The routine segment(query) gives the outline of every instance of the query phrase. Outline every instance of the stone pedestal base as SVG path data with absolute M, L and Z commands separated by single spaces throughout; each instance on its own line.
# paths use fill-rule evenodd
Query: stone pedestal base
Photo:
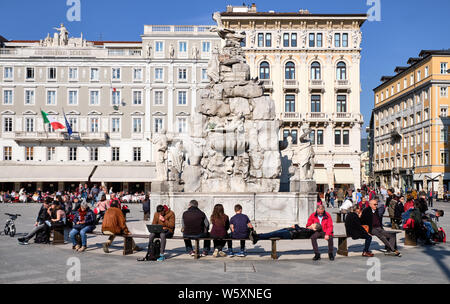
M 303 180 L 301 181 L 291 181 L 290 184 L 290 190 L 291 192 L 310 193 L 315 193 L 316 191 L 317 186 L 315 181 L 313 180 Z

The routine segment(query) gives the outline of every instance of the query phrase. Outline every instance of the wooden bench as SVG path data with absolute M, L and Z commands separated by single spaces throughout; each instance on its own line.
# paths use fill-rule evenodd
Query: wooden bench
M 55 245 L 60 245 L 65 243 L 64 234 L 64 227 L 53 227 L 51 228 L 52 236 L 52 244 Z
M 345 234 L 337 234 L 339 235 L 335 235 L 334 238 L 338 238 L 338 247 L 337 254 L 344 256 L 348 256 L 348 251 L 347 240 L 349 237 Z M 403 231 L 399 230 L 385 230 L 388 232 L 397 235 L 395 234 L 400 233 Z M 395 246 L 397 246 L 397 242 L 395 240 Z

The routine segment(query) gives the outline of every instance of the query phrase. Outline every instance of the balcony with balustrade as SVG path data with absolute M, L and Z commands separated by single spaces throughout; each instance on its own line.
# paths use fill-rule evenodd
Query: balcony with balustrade
M 297 122 L 301 121 L 302 117 L 302 114 L 297 112 L 283 112 L 285 113 L 280 113 L 280 120 L 284 121 L 285 122 Z
M 346 92 L 350 93 L 351 89 L 351 84 L 349 80 L 335 80 L 335 91 L 338 92 Z
M 323 80 L 312 79 L 310 80 L 309 81 L 309 88 L 310 92 L 315 91 L 324 92 L 324 87 L 325 85 Z
M 260 79 L 260 81 L 263 86 L 265 91 L 271 91 L 269 92 L 273 91 L 273 81 L 269 79 Z
M 293 91 L 298 92 L 299 90 L 299 85 L 297 80 L 293 79 L 285 79 L 284 82 L 284 91 Z
M 305 118 L 307 122 L 317 122 L 315 123 L 322 122 L 328 122 L 329 120 L 328 114 L 321 112 L 309 112 L 311 113 L 306 113 Z
M 19 132 L 15 132 L 14 140 L 15 140 L 17 144 L 57 144 L 70 143 L 93 144 L 106 144 L 109 138 L 108 132 L 98 132 L 94 133 L 88 132 L 73 132 L 71 136 L 66 132 L 27 132 L 21 131 Z

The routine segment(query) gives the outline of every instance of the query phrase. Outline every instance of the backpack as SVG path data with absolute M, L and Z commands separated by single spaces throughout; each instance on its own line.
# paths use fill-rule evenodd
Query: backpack
M 50 243 L 50 230 L 46 224 L 45 227 L 45 228 L 36 233 L 35 240 L 34 242 L 37 243 L 42 244 L 46 244 Z
M 414 229 L 415 223 L 414 219 L 412 218 L 408 218 L 410 219 L 406 220 L 405 224 L 403 225 L 403 229 Z
M 437 242 L 441 242 L 445 243 L 446 241 L 446 234 L 444 230 L 442 229 L 444 228 L 439 228 L 439 230 L 434 235 L 434 241 Z
M 141 261 L 156 261 L 160 256 L 160 249 L 161 243 L 160 245 L 160 240 L 156 240 L 154 241 L 149 243 L 148 250 L 146 256 L 143 258 L 139 258 L 136 260 Z

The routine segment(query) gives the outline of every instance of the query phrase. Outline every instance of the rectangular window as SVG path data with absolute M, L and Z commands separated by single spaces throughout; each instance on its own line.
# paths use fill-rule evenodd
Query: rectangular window
M 349 145 L 349 130 L 343 130 L 343 145 Z
M 34 148 L 32 147 L 26 147 L 25 150 L 25 157 L 27 161 L 32 161 L 34 158 Z
M 421 80 L 421 71 L 417 71 L 417 81 L 420 82 Z
M 446 107 L 441 107 L 440 110 L 440 117 L 447 117 L 448 113 L 448 108 Z
M 163 105 L 163 91 L 155 91 L 154 96 L 155 100 L 154 98 L 154 104 L 157 105 Z
M 179 91 L 178 94 L 178 105 L 186 105 L 187 103 L 187 92 L 185 91 Z
M 69 68 L 68 76 L 69 80 L 77 80 L 78 78 L 78 69 L 76 68 Z
M 292 33 L 291 36 L 291 47 L 297 47 L 297 35 L 296 33 Z
M 112 94 L 112 105 L 120 105 L 121 101 L 120 95 L 120 91 L 114 91 L 113 89 Z
M 142 91 L 133 91 L 133 105 L 141 105 L 142 103 Z
M 178 80 L 185 81 L 187 80 L 187 69 L 185 68 L 179 68 L 178 71 Z
M 158 41 L 156 42 L 155 43 L 155 51 L 159 53 L 164 51 L 164 43 L 162 41 Z
M 335 130 L 335 145 L 341 145 L 341 131 L 339 130 Z
M 349 34 L 346 33 L 342 34 L 342 47 L 348 47 L 348 35 Z
M 441 164 L 444 165 L 449 165 L 449 152 L 447 151 L 442 151 L 441 154 Z
M 33 90 L 25 90 L 25 105 L 33 105 L 35 103 L 34 100 L 34 95 L 35 91 Z
M 12 147 L 8 146 L 5 146 L 3 150 L 4 160 L 4 161 L 8 161 L 12 160 Z
M 258 47 L 263 47 L 264 45 L 264 35 L 263 33 L 259 33 L 258 36 Z
M 99 81 L 99 69 L 97 68 L 91 68 L 90 73 L 90 80 L 93 81 Z
M 347 111 L 347 96 L 345 95 L 338 95 L 337 98 L 337 112 L 342 113 L 346 113 Z
M 162 81 L 163 81 L 163 68 L 155 68 L 155 80 Z
M 309 36 L 309 47 L 315 47 L 315 35 L 314 33 L 310 33 Z
M 443 74 L 447 74 L 448 72 L 447 73 L 448 69 L 447 64 L 446 62 L 442 62 L 440 65 L 440 73 Z
M 55 161 L 56 159 L 56 147 L 47 147 L 47 161 Z
M 163 119 L 161 118 L 155 118 L 154 121 L 155 125 L 154 123 L 154 129 L 155 133 L 158 133 L 162 131 L 163 127 Z
M 323 145 L 323 138 L 324 140 L 323 134 L 323 130 L 317 130 L 317 145 Z
M 323 37 L 322 33 L 318 33 L 317 36 L 317 47 L 322 47 L 322 35 Z
M 93 133 L 98 133 L 99 131 L 99 118 L 91 118 L 90 121 L 90 132 Z
M 120 131 L 120 118 L 112 118 L 111 122 L 112 122 L 111 128 L 111 132 L 114 133 L 119 133 Z
M 4 90 L 3 93 L 4 94 L 3 103 L 5 105 L 12 105 L 13 103 L 13 90 L 11 90 L 7 89 L 9 90 Z
M 137 68 L 133 70 L 133 79 L 137 81 L 141 81 L 143 79 L 142 74 L 143 76 L 142 71 L 142 69 L 141 68 Z
M 335 47 L 341 47 L 341 39 L 340 41 L 341 35 L 338 33 L 336 33 L 335 36 Z
M 316 141 L 315 140 L 316 136 L 314 135 L 316 134 L 315 129 L 314 131 L 313 129 L 309 135 L 311 144 L 315 145 Z
M 133 147 L 133 161 L 141 161 L 141 147 Z
M 140 118 L 133 118 L 133 133 L 141 133 L 142 131 L 142 119 Z
M 285 111 L 286 113 L 290 113 L 295 112 L 295 95 L 286 95 L 285 98 Z
M 115 80 L 120 80 L 121 76 L 121 69 L 119 68 L 112 68 L 112 79 Z
M 98 157 L 99 153 L 98 155 L 98 147 L 90 147 L 89 149 L 90 161 L 98 161 L 99 158 Z
M 11 67 L 5 67 L 4 70 L 4 78 L 5 80 L 9 80 L 13 79 L 13 68 Z
M 320 113 L 321 111 L 321 96 L 319 95 L 311 95 L 311 112 L 315 112 Z
M 427 65 L 425 68 L 425 73 L 424 77 L 427 78 L 429 75 L 429 68 Z
M 112 147 L 112 161 L 119 161 L 120 159 L 120 148 L 118 147 Z
M 56 80 L 56 68 L 48 68 L 48 80 Z
M 449 127 L 445 126 L 441 128 L 440 133 L 440 141 L 443 142 L 447 143 L 448 141 L 448 128 Z
M 207 81 L 208 79 L 207 69 L 202 69 L 201 76 L 202 74 L 201 78 L 202 76 L 202 81 Z
M 56 91 L 52 90 L 48 90 L 50 91 L 47 91 L 47 105 L 56 105 Z
M 179 44 L 179 52 L 182 53 L 187 53 L 187 42 L 184 41 L 180 41 Z
M 68 93 L 68 105 L 78 105 L 78 91 L 69 90 Z
M 25 118 L 25 131 L 28 132 L 34 132 L 34 118 Z
M 448 97 L 448 91 L 447 87 L 440 87 L 440 97 Z
M 68 120 L 69 124 L 74 132 L 77 131 L 78 131 L 78 119 L 73 117 L 69 117 Z
M 202 42 L 202 52 L 205 53 L 209 53 L 211 50 L 211 43 L 209 41 L 206 41 Z
M 177 118 L 177 128 L 179 133 L 186 133 L 187 131 L 187 119 L 185 118 Z
M 26 79 L 29 80 L 33 80 L 34 78 L 34 68 L 32 67 L 27 67 L 26 70 Z
M 266 33 L 265 46 L 267 47 L 271 47 L 272 45 L 272 35 L 270 33 Z
M 96 90 L 94 91 L 90 91 L 90 97 L 89 101 L 90 100 L 89 104 L 93 106 L 101 105 L 100 104 L 99 97 L 100 91 Z
M 3 131 L 6 132 L 12 132 L 13 130 L 13 121 L 12 117 L 4 117 L 3 122 Z
M 286 32 L 283 36 L 283 47 L 289 47 L 289 34 L 287 33 Z

